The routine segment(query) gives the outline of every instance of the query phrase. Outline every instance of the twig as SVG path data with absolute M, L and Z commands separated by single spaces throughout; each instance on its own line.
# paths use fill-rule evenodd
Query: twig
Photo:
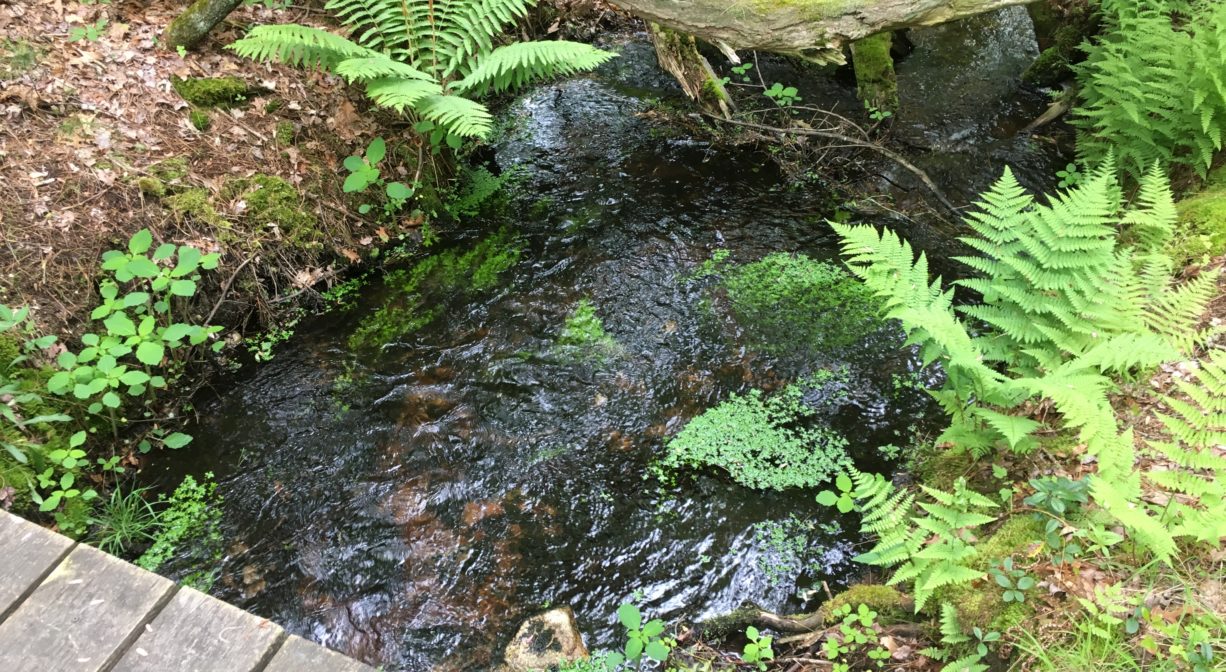
M 211 322 L 216 313 L 224 301 L 234 281 L 238 275 L 256 256 L 251 256 L 244 260 L 225 282 L 222 287 L 220 297 L 204 321 L 205 325 Z
M 785 134 L 821 137 L 872 150 L 890 159 L 917 177 L 930 191 L 942 206 L 955 216 L 959 214 L 957 209 L 924 171 L 912 164 L 900 155 L 875 143 L 861 140 L 829 131 L 800 128 L 783 128 L 719 117 L 706 113 L 702 113 L 708 117 L 726 123 L 762 131 Z

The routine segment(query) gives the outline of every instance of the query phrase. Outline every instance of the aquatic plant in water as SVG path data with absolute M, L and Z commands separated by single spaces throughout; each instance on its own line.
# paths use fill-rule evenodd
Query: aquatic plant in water
M 812 259 L 802 254 L 774 253 L 754 262 L 739 265 L 723 266 L 720 262 L 727 257 L 713 257 L 714 268 L 703 267 L 702 274 L 719 273 L 726 291 L 728 309 L 756 349 L 776 355 L 810 356 L 817 353 L 830 353 L 850 346 L 881 328 L 882 322 L 877 315 L 878 303 L 864 285 L 836 264 Z
M 607 333 L 593 303 L 586 298 L 580 300 L 564 322 L 562 330 L 557 339 L 558 345 L 570 348 L 579 352 L 599 357 L 617 352 L 620 348 L 619 344 Z
M 409 269 L 401 269 L 387 274 L 386 283 L 392 290 L 392 295 L 383 306 L 363 320 L 349 339 L 349 346 L 356 349 L 382 346 L 398 338 L 412 333 L 430 324 L 445 312 L 448 300 L 486 290 L 494 286 L 500 275 L 518 262 L 524 244 L 505 228 L 482 240 L 466 252 L 454 249 L 445 250 L 426 258 Z
M 839 372 L 821 371 L 772 395 L 765 395 L 758 389 L 743 395 L 735 395 L 691 420 L 667 445 L 665 455 L 652 469 L 664 482 L 670 482 L 678 469 L 716 468 L 727 472 L 737 483 L 750 488 L 779 490 L 796 487 L 813 487 L 833 477 L 851 464 L 846 439 L 836 431 L 819 423 L 817 416 L 820 409 L 806 403 L 807 392 L 838 384 L 842 376 Z

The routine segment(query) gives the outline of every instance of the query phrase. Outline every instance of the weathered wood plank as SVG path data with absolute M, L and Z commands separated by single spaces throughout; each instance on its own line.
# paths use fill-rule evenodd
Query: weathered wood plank
M 0 671 L 9 672 L 97 672 L 116 659 L 136 635 L 139 628 L 175 587 L 171 581 L 137 568 L 88 546 L 78 545 L 0 627 Z
M 270 655 L 282 636 L 283 630 L 275 624 L 190 588 L 182 588 L 150 624 L 115 667 L 115 672 L 249 672 Z
M 266 668 L 264 672 L 374 672 L 372 668 L 316 644 L 292 635 L 283 645 Z
M 0 623 L 17 607 L 18 602 L 59 562 L 74 544 L 71 539 L 51 532 L 0 509 L 0 584 Z

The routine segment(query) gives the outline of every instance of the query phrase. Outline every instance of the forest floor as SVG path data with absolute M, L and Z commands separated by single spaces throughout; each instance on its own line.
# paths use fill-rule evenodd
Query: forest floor
M 157 242 L 172 241 L 224 253 L 219 276 L 243 270 L 217 317 L 228 326 L 242 326 L 258 315 L 258 326 L 269 327 L 283 298 L 338 276 L 392 235 L 411 234 L 419 219 L 377 222 L 356 216 L 354 200 L 341 192 L 341 162 L 379 134 L 397 133 L 364 111 L 339 80 L 328 75 L 244 60 L 222 48 L 254 22 L 312 22 L 316 10 L 241 7 L 196 50 L 181 55 L 158 44 L 158 35 L 183 4 L 167 0 L 89 4 L 58 1 L 0 5 L 0 171 L 1 303 L 30 306 L 36 324 L 47 333 L 73 334 L 98 300 L 94 285 L 101 252 L 124 245 L 131 234 L 148 227 Z M 287 231 L 250 204 L 266 204 L 243 186 L 256 176 L 279 177 L 276 207 L 297 209 L 302 224 L 316 229 Z M 176 90 L 174 79 L 237 78 L 241 93 L 209 107 L 191 105 Z M 220 295 L 218 278 L 197 309 L 211 314 Z M 392 169 L 407 176 L 410 161 L 402 161 Z M 412 133 L 389 140 L 413 144 Z

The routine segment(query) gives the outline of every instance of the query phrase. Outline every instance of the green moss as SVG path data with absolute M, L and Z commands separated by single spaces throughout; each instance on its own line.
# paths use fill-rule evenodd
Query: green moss
M 205 110 L 197 108 L 192 108 L 189 113 L 189 120 L 193 127 L 202 132 L 207 130 L 211 125 L 211 119 L 209 115 Z
M 28 465 L 22 465 L 11 458 L 6 451 L 0 451 L 0 492 L 11 487 L 12 509 L 17 512 L 31 511 L 36 508 L 30 496 L 30 486 L 37 483 L 36 475 Z
M 173 212 L 180 221 L 190 220 L 218 228 L 227 228 L 231 225 L 219 214 L 212 204 L 208 191 L 202 188 L 190 188 L 163 198 L 163 204 Z
M 449 302 L 493 287 L 501 275 L 517 263 L 524 248 L 523 243 L 506 228 L 482 240 L 466 253 L 452 248 L 428 257 L 410 268 L 393 271 L 386 276 L 385 283 L 391 294 L 382 307 L 364 319 L 348 340 L 351 348 L 358 349 L 381 347 L 397 339 L 411 334 L 430 324 L 444 313 Z
M 232 107 L 245 102 L 251 93 L 251 89 L 242 79 L 235 77 L 205 78 L 186 78 L 172 77 L 172 86 L 179 95 L 190 104 L 200 107 Z
M 292 146 L 295 133 L 295 125 L 289 121 L 282 121 L 277 124 L 275 137 L 278 146 L 285 147 Z
M 1041 541 L 1044 537 L 1044 523 L 1031 515 L 1016 515 L 1009 518 L 990 536 L 977 545 L 978 554 L 976 558 L 976 566 L 984 570 L 997 564 L 1005 558 L 1024 554 L 1032 544 Z
M 965 451 L 928 445 L 917 454 L 914 472 L 921 483 L 941 488 L 946 488 L 958 478 L 965 476 L 973 470 L 975 463 L 974 457 Z
M 833 613 L 847 604 L 857 609 L 861 603 L 878 612 L 881 620 L 889 620 L 906 617 L 912 604 L 911 600 L 893 587 L 866 583 L 851 586 L 821 605 L 817 612 L 825 623 L 834 623 L 837 619 Z
M 172 157 L 151 165 L 147 170 L 149 175 L 156 178 L 169 185 L 177 183 L 186 177 L 189 171 L 186 157 Z
M 249 178 L 229 180 L 223 190 L 223 195 L 228 201 L 240 197 L 245 203 L 244 217 L 249 229 L 258 232 L 275 227 L 284 239 L 299 247 L 310 248 L 322 248 L 322 235 L 319 229 L 317 217 L 304 207 L 303 199 L 299 191 L 287 181 L 277 176 L 258 174 Z
M 881 329 L 883 324 L 877 315 L 878 303 L 865 286 L 837 265 L 799 255 L 776 253 L 749 264 L 727 267 L 717 262 L 715 266 L 723 276 L 731 314 L 745 331 L 752 346 L 762 351 L 777 355 L 810 359 L 814 354 L 834 352 L 847 348 Z
M 852 52 L 853 64 L 857 82 L 858 97 L 867 104 L 880 110 L 893 112 L 897 110 L 899 105 L 896 74 L 891 54 L 892 34 L 886 31 L 857 41 L 852 44 Z
M 166 184 L 156 177 L 148 176 L 137 178 L 136 185 L 144 195 L 154 198 L 162 198 L 167 194 Z
M 595 307 L 588 299 L 581 299 L 564 323 L 563 329 L 557 340 L 558 344 L 586 347 L 615 347 L 615 343 L 605 330 L 600 317 L 596 314 Z
M 0 375 L 7 376 L 10 372 L 14 370 L 13 362 L 23 354 L 21 341 L 13 332 L 0 332 Z
M 1218 170 L 1211 174 L 1205 190 L 1178 203 L 1179 221 L 1177 232 L 1171 243 L 1171 255 L 1177 266 L 1200 262 L 1207 257 L 1215 257 L 1226 253 L 1226 184 L 1221 184 L 1226 172 Z
M 1023 74 L 1023 80 L 1028 83 L 1040 86 L 1052 86 L 1068 78 L 1071 72 L 1067 58 L 1060 50 L 1053 47 L 1042 51 L 1039 56 L 1027 69 Z
M 0 80 L 14 79 L 33 69 L 42 57 L 43 53 L 30 43 L 23 40 L 0 39 Z

